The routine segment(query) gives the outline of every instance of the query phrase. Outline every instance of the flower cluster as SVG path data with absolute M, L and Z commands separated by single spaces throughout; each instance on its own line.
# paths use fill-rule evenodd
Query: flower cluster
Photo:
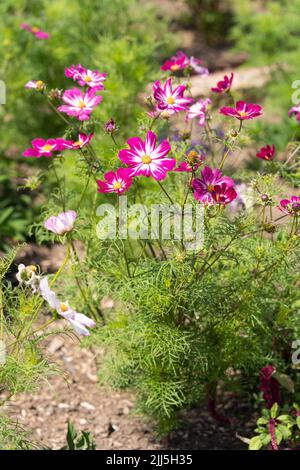
M 228 204 L 234 200 L 237 196 L 237 194 L 233 187 L 235 182 L 230 178 L 222 175 L 221 171 L 218 169 L 212 169 L 206 165 L 201 172 L 201 176 L 194 179 L 192 184 L 193 186 L 195 199 L 205 205 L 212 205 L 217 204 L 224 205 Z
M 279 385 L 278 381 L 272 376 L 276 371 L 273 365 L 269 365 L 262 368 L 259 375 L 260 383 L 259 389 L 263 392 L 263 397 L 266 402 L 268 408 L 272 407 L 274 403 L 279 403 L 280 400 Z

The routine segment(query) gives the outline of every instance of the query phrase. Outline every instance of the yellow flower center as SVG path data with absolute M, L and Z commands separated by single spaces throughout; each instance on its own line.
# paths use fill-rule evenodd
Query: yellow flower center
M 81 141 L 76 141 L 76 143 L 75 141 L 73 145 L 77 147 L 81 147 L 82 143 Z
M 243 111 L 239 113 L 241 117 L 245 117 L 249 114 L 248 113 Z
M 166 101 L 167 101 L 167 103 L 171 105 L 174 104 L 175 100 L 174 100 L 173 96 L 169 96 L 171 97 L 168 97 Z
M 118 182 L 115 182 L 113 186 L 115 190 L 116 189 L 117 190 L 122 188 L 122 183 L 120 181 L 116 181 Z
M 145 164 L 150 164 L 152 160 L 150 156 L 148 155 L 146 155 L 142 157 L 142 163 Z
M 86 76 L 85 78 L 85 82 L 89 83 L 90 81 L 91 83 L 92 78 L 90 76 Z
M 43 150 L 46 151 L 51 151 L 53 147 L 51 144 L 47 144 L 43 146 Z
M 37 27 L 32 27 L 32 32 L 35 33 L 39 32 L 41 30 Z
M 29 265 L 26 267 L 26 271 L 30 273 L 32 272 L 36 272 L 37 271 L 37 267 L 34 265 Z
M 176 71 L 181 67 L 177 64 L 175 64 L 170 67 L 172 71 Z
M 214 190 L 214 185 L 207 185 L 207 189 L 210 193 L 211 192 Z
M 42 89 L 44 85 L 44 82 L 40 80 L 39 79 L 36 83 L 37 90 L 38 89 Z
M 63 302 L 60 306 L 60 308 L 62 312 L 66 312 L 68 310 L 68 306 L 65 304 Z
M 80 100 L 78 105 L 81 109 L 85 108 L 85 102 L 82 100 Z

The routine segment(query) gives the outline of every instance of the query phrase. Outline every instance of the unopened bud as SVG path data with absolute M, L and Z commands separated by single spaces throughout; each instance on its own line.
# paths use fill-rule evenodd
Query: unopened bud
M 115 132 L 116 130 L 116 125 L 115 121 L 111 118 L 104 124 L 104 131 L 109 134 L 111 134 Z
M 49 91 L 48 95 L 49 99 L 53 101 L 58 100 L 60 100 L 62 97 L 62 90 L 56 88 Z
M 269 196 L 266 194 L 262 194 L 261 197 L 261 201 L 264 202 L 268 202 L 269 200 Z

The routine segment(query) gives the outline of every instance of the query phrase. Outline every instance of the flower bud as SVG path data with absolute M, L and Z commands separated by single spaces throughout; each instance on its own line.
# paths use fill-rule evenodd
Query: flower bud
M 262 194 L 261 197 L 261 201 L 265 203 L 269 201 L 270 199 L 268 195 L 266 194 Z
M 115 132 L 116 130 L 116 125 L 115 121 L 111 118 L 104 124 L 104 130 L 106 133 L 111 134 Z
M 49 99 L 53 101 L 58 100 L 60 100 L 62 97 L 62 90 L 56 88 L 49 91 L 48 95 Z

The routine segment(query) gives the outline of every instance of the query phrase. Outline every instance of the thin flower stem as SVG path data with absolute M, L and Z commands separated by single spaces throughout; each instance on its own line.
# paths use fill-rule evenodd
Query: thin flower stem
M 93 306 L 94 305 L 91 305 L 88 299 L 88 293 L 87 295 L 84 288 L 83 288 L 79 279 L 75 271 L 74 273 L 74 278 L 79 290 L 82 297 L 92 317 L 96 320 L 97 320 L 99 315 L 101 317 L 104 323 L 105 323 L 105 318 L 103 313 L 101 309 Z M 76 262 L 80 262 L 79 256 L 78 256 L 75 245 L 73 240 L 72 239 L 71 244 L 72 249 L 74 256 L 76 260 Z
M 192 171 L 192 174 L 190 179 L 188 183 L 188 187 L 187 190 L 183 204 L 182 208 L 183 206 L 183 209 L 187 201 L 188 197 L 191 187 L 192 182 L 194 178 L 194 171 Z
M 229 154 L 233 149 L 233 147 L 229 146 L 222 159 L 221 163 L 219 167 L 219 168 L 221 171 Z M 240 120 L 240 125 L 235 138 L 236 139 L 241 132 L 243 124 L 243 120 Z
M 31 334 L 34 334 L 50 325 L 51 324 L 55 321 L 56 321 L 56 318 L 52 317 L 51 319 L 36 329 L 31 332 Z
M 91 172 L 88 176 L 86 183 L 82 192 L 77 206 L 76 211 L 78 211 L 84 198 L 90 182 L 91 174 Z
M 175 204 L 174 203 L 172 199 L 169 195 L 168 193 L 162 185 L 158 179 L 157 182 L 160 187 L 167 197 L 171 203 L 171 204 Z
M 65 200 L 61 186 L 59 178 L 57 173 L 55 164 L 55 160 L 54 160 L 52 165 L 57 183 L 60 195 L 61 202 L 63 210 L 64 212 L 65 210 Z
M 113 142 L 117 148 L 119 147 L 117 142 L 112 132 L 111 135 L 110 133 Z

